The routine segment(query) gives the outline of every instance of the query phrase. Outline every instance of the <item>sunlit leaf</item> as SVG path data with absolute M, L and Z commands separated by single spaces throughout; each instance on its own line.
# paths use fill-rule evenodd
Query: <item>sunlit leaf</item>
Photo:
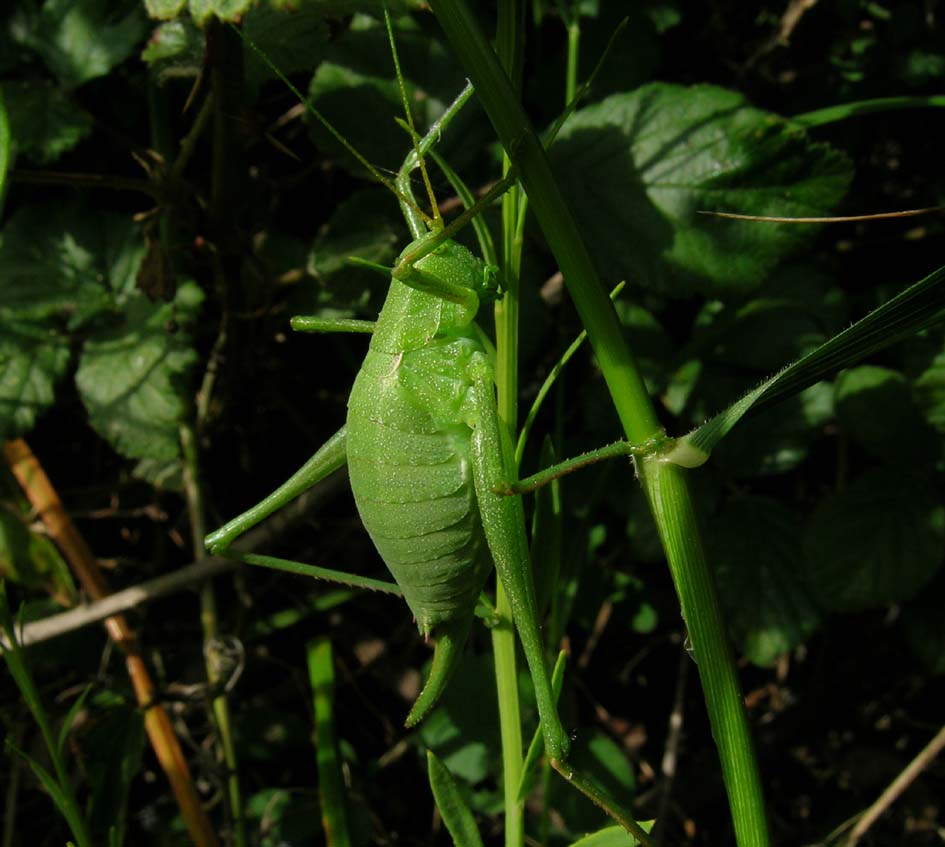
M 826 215 L 842 197 L 853 173 L 846 157 L 826 145 L 812 142 L 802 130 L 777 116 L 751 107 L 739 93 L 710 85 L 686 87 L 655 82 L 577 111 L 565 125 L 551 151 L 557 174 L 604 278 L 616 280 L 626 277 L 668 294 L 683 295 L 696 291 L 724 298 L 757 289 L 780 260 L 812 238 L 817 229 L 728 220 L 697 214 L 706 210 L 762 215 Z
M 18 43 L 35 51 L 64 86 L 73 88 L 107 73 L 131 55 L 136 45 L 147 34 L 147 21 L 140 4 L 131 0 L 44 0 L 41 5 L 19 4 L 10 30 Z
M 571 847 L 634 847 L 640 843 L 637 838 L 631 835 L 621 826 L 607 826 L 572 842 Z M 653 821 L 642 824 L 648 832 L 652 827 Z
M 67 339 L 55 331 L 30 322 L 0 318 L 0 438 L 12 438 L 27 433 L 33 426 L 38 416 L 54 403 L 55 387 L 67 368 L 70 358 L 70 352 Z
M 174 303 L 155 305 L 138 292 L 127 304 L 120 324 L 95 334 L 85 343 L 79 362 L 76 383 L 93 427 L 126 457 L 164 461 L 174 459 L 179 455 L 178 428 L 189 407 L 188 376 L 197 359 L 187 327 L 196 313 L 203 295 L 194 283 L 186 283 L 179 288 Z
M 465 801 L 458 785 L 449 771 L 431 750 L 427 754 L 429 783 L 438 809 L 456 847 L 481 847 L 482 841 L 472 813 Z
M 93 121 L 90 115 L 82 109 L 60 88 L 48 82 L 39 80 L 28 80 L 16 82 L 4 82 L 2 87 L 7 106 L 12 134 L 19 152 L 40 164 L 48 164 L 73 147 L 90 133 Z
M 69 568 L 50 539 L 31 531 L 27 526 L 21 516 L 7 508 L 0 507 L 0 577 L 20 584 L 29 589 L 49 592 L 60 604 L 68 605 L 75 601 L 77 593 Z
M 91 214 L 81 206 L 57 205 L 51 206 L 26 206 L 15 213 L 0 234 L 0 316 L 33 321 L 55 318 L 70 329 L 77 328 L 92 318 L 117 306 L 134 289 L 136 273 L 144 250 L 138 230 L 128 218 L 101 211 Z
M 931 361 L 925 370 L 917 376 L 913 383 L 913 394 L 928 423 L 940 433 L 945 433 L 945 349 Z

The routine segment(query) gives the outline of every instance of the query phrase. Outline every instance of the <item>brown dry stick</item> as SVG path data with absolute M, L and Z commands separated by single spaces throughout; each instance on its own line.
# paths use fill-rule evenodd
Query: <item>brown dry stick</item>
M 139 650 L 135 635 L 124 616 L 116 615 L 106 619 L 105 624 L 110 636 L 123 651 L 137 700 L 144 711 L 145 728 L 153 749 L 170 783 L 186 827 L 196 847 L 218 847 L 219 842 L 199 798 L 180 745 L 164 708 L 155 701 L 155 688 Z M 60 549 L 85 591 L 95 600 L 101 600 L 111 592 L 93 553 L 68 516 L 49 478 L 25 441 L 18 439 L 3 443 L 4 455 L 13 473 L 50 536 Z

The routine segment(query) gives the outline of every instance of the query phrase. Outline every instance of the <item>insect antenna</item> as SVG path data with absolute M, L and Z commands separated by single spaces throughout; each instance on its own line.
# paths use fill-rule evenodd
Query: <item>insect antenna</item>
M 415 127 L 407 93 L 405 81 L 400 64 L 396 41 L 388 7 L 385 2 L 384 7 L 385 22 L 397 79 L 408 131 L 414 146 L 414 150 L 421 172 L 433 215 L 434 222 L 433 229 L 443 229 L 443 222 L 422 153 L 420 149 L 419 135 Z
M 410 193 L 404 193 L 397 183 L 391 181 L 355 147 L 343 135 L 311 102 L 255 42 L 237 26 L 232 25 L 241 39 L 258 55 L 261 60 L 289 90 L 293 93 L 309 112 L 375 180 L 393 193 L 403 206 L 407 206 L 411 211 L 429 225 L 434 225 L 433 219 L 422 210 Z
M 698 210 L 697 214 L 706 215 L 730 220 L 751 221 L 784 224 L 818 224 L 843 223 L 904 218 L 945 211 L 945 206 L 935 206 L 922 208 L 870 214 L 839 216 L 798 217 L 790 216 L 763 216 L 708 210 Z

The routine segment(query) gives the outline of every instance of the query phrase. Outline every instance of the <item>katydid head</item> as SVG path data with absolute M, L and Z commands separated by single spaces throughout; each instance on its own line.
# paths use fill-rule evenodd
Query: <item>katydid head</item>
M 446 240 L 429 250 L 427 242 L 436 235 L 432 234 L 414 241 L 403 251 L 393 272 L 394 278 L 410 287 L 433 295 L 459 307 L 452 322 L 462 326 L 474 320 L 481 304 L 496 301 L 498 294 L 498 269 L 486 264 L 462 245 L 452 240 Z

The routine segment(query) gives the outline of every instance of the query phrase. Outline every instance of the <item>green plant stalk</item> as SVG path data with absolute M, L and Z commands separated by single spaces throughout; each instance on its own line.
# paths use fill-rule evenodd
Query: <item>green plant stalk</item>
M 208 27 L 206 37 L 210 79 L 209 116 L 202 111 L 177 156 L 187 159 L 192 139 L 199 136 L 208 120 L 211 127 L 211 172 L 208 216 L 216 249 L 212 263 L 213 281 L 223 307 L 224 316 L 218 340 L 222 343 L 226 340 L 226 316 L 233 301 L 233 288 L 225 280 L 238 277 L 241 258 L 235 241 L 237 204 L 231 202 L 241 184 L 241 172 L 238 154 L 231 142 L 231 115 L 238 111 L 243 81 L 243 48 L 237 34 L 214 18 Z M 204 384 L 195 406 L 193 425 L 183 424 L 180 429 L 184 463 L 184 484 L 191 525 L 193 550 L 199 555 L 203 553 L 206 530 L 206 514 L 196 436 L 203 428 L 210 387 Z M 233 841 L 236 847 L 245 847 L 247 839 L 229 705 L 225 691 L 220 690 L 212 699 L 211 708 L 226 772 L 227 800 L 233 828 Z M 206 672 L 211 689 L 222 686 L 220 672 L 209 648 L 220 635 L 213 583 L 209 580 L 201 587 L 200 600 Z
M 221 691 L 212 698 L 211 707 L 227 774 L 226 779 L 228 803 L 233 827 L 233 843 L 238 847 L 245 847 L 247 842 L 236 756 L 229 706 L 226 694 Z M 206 534 L 203 500 L 199 474 L 199 462 L 194 431 L 188 423 L 180 426 L 180 437 L 184 462 L 184 486 L 190 519 L 193 549 L 198 556 L 203 551 L 203 540 Z M 219 634 L 215 595 L 212 580 L 208 579 L 202 585 L 200 591 L 200 615 L 203 637 L 206 672 L 211 691 L 222 684 L 218 668 L 208 647 L 212 645 Z
M 334 719 L 334 674 L 331 641 L 325 637 L 308 644 L 306 649 L 310 683 L 313 696 L 317 741 L 316 748 L 319 794 L 324 831 L 327 847 L 350 847 L 351 843 L 349 832 L 347 807 Z
M 516 637 L 511 604 L 500 581 L 496 579 L 496 613 L 500 623 L 491 632 L 495 669 L 502 749 L 506 847 L 522 847 L 524 836 L 524 801 L 518 798 L 518 789 L 523 775 L 524 755 L 516 660 Z M 502 197 L 502 222 L 503 248 L 500 260 L 504 294 L 495 307 L 496 359 L 495 368 L 498 412 L 511 437 L 517 426 L 519 302 L 518 298 L 521 245 L 515 250 L 516 213 L 520 188 L 516 185 Z M 517 0 L 506 0 L 498 6 L 497 41 L 503 65 L 514 80 L 520 79 L 522 64 L 522 4 Z M 504 156 L 503 173 L 507 174 L 511 162 Z
M 836 105 L 796 115 L 790 119 L 808 128 L 822 126 L 865 115 L 908 109 L 945 107 L 945 95 L 931 95 L 927 96 L 905 96 L 878 98 Z
M 14 623 L 8 605 L 5 580 L 0 580 L 0 631 L 6 635 L 11 648 L 0 650 L 13 678 L 39 729 L 48 751 L 55 773 L 55 783 L 60 793 L 56 803 L 67 822 L 78 847 L 91 847 L 92 843 L 86 818 L 76 798 L 75 789 L 68 772 L 47 714 L 21 648 L 17 642 Z M 40 767 L 26 755 L 13 748 L 35 770 Z
M 580 18 L 575 9 L 571 19 L 567 23 L 567 29 L 568 43 L 565 88 L 565 107 L 572 102 L 577 92 L 577 79 L 579 60 L 580 24 Z
M 625 433 L 631 443 L 641 444 L 662 433 L 641 375 L 585 245 L 554 178 L 545 153 L 495 55 L 462 0 L 431 0 L 431 5 L 455 53 L 468 74 L 504 148 L 514 162 L 537 219 L 554 254 L 593 347 Z M 744 706 L 715 591 L 708 569 L 684 471 L 678 468 L 657 465 L 642 468 L 640 475 L 656 520 L 699 665 L 710 721 L 720 754 L 738 844 L 742 847 L 767 847 L 769 841 L 759 775 Z
M 699 671 L 714 740 L 718 748 L 738 845 L 768 845 L 768 837 L 762 786 L 733 654 L 699 532 L 698 521 L 688 486 L 687 471 L 679 466 L 653 459 L 637 463 L 638 471 L 660 533 Z

